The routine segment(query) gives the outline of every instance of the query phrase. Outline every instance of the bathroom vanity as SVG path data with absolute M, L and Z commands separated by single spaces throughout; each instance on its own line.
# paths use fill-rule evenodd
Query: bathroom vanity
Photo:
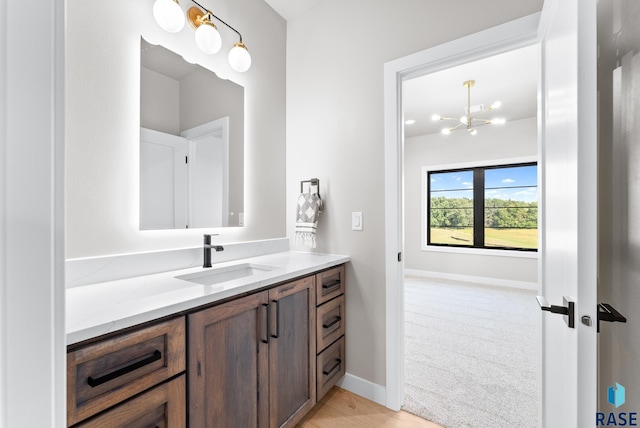
M 75 287 L 67 289 L 68 361 L 67 426 L 167 426 L 171 427 L 238 426 L 274 427 L 294 426 L 345 373 L 344 345 L 345 323 L 344 302 L 346 257 L 288 251 L 215 264 L 211 270 L 195 267 Z

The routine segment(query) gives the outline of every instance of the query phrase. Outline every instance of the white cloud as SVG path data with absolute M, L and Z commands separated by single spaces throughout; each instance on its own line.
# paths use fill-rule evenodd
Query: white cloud
M 467 186 L 471 186 L 474 184 L 470 182 L 464 182 L 462 184 Z
M 502 179 L 502 183 L 514 183 L 515 181 L 515 180 L 508 178 L 503 180 Z

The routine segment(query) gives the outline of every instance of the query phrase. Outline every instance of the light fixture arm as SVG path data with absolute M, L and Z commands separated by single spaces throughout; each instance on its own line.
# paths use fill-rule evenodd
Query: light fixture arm
M 475 80 L 464 81 L 463 86 L 467 86 L 468 92 L 468 97 L 467 118 L 467 129 L 469 130 L 472 128 L 471 105 L 470 101 L 471 95 L 470 96 L 471 90 L 471 86 L 472 88 L 475 84 Z
M 242 37 L 241 33 L 234 28 L 223 20 L 214 14 L 209 10 L 194 0 L 190 0 L 202 9 L 206 11 L 205 13 L 213 17 L 221 23 L 236 33 L 239 37 L 239 40 L 241 44 L 242 42 Z

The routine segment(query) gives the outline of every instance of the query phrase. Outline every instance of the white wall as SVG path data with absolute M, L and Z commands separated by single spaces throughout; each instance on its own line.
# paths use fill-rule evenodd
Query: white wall
M 476 136 L 471 136 L 464 132 L 449 135 L 433 134 L 405 139 L 405 153 L 404 178 L 405 200 L 404 212 L 405 240 L 404 252 L 406 269 L 433 272 L 452 275 L 461 275 L 528 283 L 537 283 L 537 258 L 527 258 L 499 255 L 499 251 L 495 250 L 496 255 L 485 255 L 436 251 L 421 251 L 421 186 L 422 182 L 421 167 L 428 166 L 480 162 L 526 157 L 537 157 L 537 118 L 533 118 L 510 121 L 501 126 L 481 128 Z
M 141 67 L 140 90 L 140 126 L 146 128 L 174 135 L 180 135 L 180 109 L 181 105 L 180 100 L 180 82 L 148 68 Z
M 515 2 L 506 0 L 447 2 L 360 0 L 324 0 L 305 13 L 287 22 L 287 233 L 292 236 L 295 223 L 295 205 L 300 180 L 318 176 L 326 208 L 319 221 L 317 251 L 348 254 L 352 260 L 347 269 L 347 372 L 378 385 L 385 385 L 385 347 L 384 194 L 383 63 L 538 11 L 543 1 L 533 0 Z M 350 231 L 352 211 L 363 211 L 364 231 Z
M 221 234 L 219 243 L 282 237 L 285 233 L 285 55 L 286 22 L 262 0 L 221 0 L 215 2 L 215 13 L 240 31 L 253 59 L 253 65 L 247 73 L 236 73 L 228 65 L 226 54 L 238 37 L 222 25 L 218 26 L 223 39 L 223 50 L 215 56 L 203 55 L 195 46 L 193 31 L 188 25 L 178 34 L 165 33 L 152 18 L 152 0 L 106 2 L 97 0 L 67 0 L 66 76 L 67 118 L 66 133 L 66 210 L 66 258 L 72 258 L 201 245 L 203 230 L 138 231 L 138 218 L 140 39 L 141 35 L 199 62 L 206 67 L 228 77 L 245 87 L 245 227 L 210 230 Z M 189 2 L 181 2 L 184 9 L 193 5 Z

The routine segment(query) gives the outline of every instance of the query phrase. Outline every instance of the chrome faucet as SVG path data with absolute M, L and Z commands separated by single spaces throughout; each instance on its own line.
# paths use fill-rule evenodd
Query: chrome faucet
M 211 245 L 211 236 L 218 236 L 218 234 L 204 234 L 203 239 L 203 268 L 212 268 L 212 262 L 211 252 L 212 248 L 215 252 L 224 251 L 224 247 L 217 245 Z

